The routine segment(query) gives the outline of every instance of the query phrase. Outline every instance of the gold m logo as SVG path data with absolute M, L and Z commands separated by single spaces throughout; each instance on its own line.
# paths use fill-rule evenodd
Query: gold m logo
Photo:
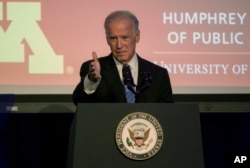
M 25 57 L 24 44 L 21 43 L 25 39 L 32 51 L 34 55 L 29 55 L 29 73 L 36 74 L 59 74 L 63 73 L 63 55 L 56 55 L 46 38 L 38 24 L 37 21 L 41 21 L 41 4 L 38 2 L 7 2 L 5 7 L 7 20 L 11 22 L 7 30 L 5 32 L 0 26 L 0 63 L 16 63 L 20 62 L 21 63 L 25 61 Z M 4 19 L 4 6 L 3 2 L 0 2 L 0 21 Z

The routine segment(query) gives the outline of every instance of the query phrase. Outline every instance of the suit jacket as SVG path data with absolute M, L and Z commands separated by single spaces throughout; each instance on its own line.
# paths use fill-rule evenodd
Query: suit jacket
M 73 95 L 73 101 L 77 106 L 77 103 L 126 103 L 126 98 L 124 89 L 124 85 L 120 78 L 119 73 L 116 66 L 111 54 L 104 57 L 98 58 L 101 66 L 101 73 L 102 77 L 100 83 L 98 87 L 94 93 L 89 95 L 84 92 L 83 86 L 83 82 L 85 77 L 88 73 L 90 60 L 82 64 L 80 71 L 81 80 L 74 90 Z M 144 72 L 150 72 L 152 79 L 152 83 L 149 88 L 144 90 L 136 96 L 136 102 L 147 103 L 156 103 L 169 102 L 173 102 L 172 91 L 171 85 L 169 77 L 167 70 L 148 61 L 138 56 L 138 85 L 142 79 L 140 74 Z

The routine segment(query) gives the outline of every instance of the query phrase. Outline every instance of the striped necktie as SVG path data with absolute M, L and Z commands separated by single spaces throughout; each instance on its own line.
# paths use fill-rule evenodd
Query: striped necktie
M 123 81 L 125 90 L 126 100 L 127 98 L 127 103 L 134 103 L 135 101 L 135 86 L 132 75 L 131 71 L 130 66 L 125 64 L 124 66 L 123 64 L 122 74 L 123 72 Z

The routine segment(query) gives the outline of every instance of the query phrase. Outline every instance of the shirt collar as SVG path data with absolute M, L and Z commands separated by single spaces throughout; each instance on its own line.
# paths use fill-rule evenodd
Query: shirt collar
M 134 82 L 137 86 L 138 78 L 138 58 L 137 54 L 134 54 L 134 55 L 129 63 L 128 63 L 130 67 L 131 71 L 134 81 Z M 119 75 L 122 81 L 122 78 L 123 80 L 122 73 L 123 64 L 118 61 L 113 57 L 113 59 L 115 63 L 119 73 Z
M 136 52 L 128 64 L 129 65 L 131 69 L 137 69 L 138 65 L 138 58 Z M 122 67 L 123 64 L 116 60 L 114 56 L 113 57 L 114 61 L 117 67 L 121 67 L 120 66 Z

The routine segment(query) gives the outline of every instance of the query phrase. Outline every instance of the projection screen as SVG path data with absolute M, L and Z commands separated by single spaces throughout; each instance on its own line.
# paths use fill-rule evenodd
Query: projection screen
M 191 0 L 187 1 L 175 0 L 100 0 L 0 0 L 0 93 L 25 94 L 71 94 L 74 88 L 80 79 L 79 72 L 80 67 L 83 62 L 92 58 L 91 54 L 93 50 L 101 57 L 109 54 L 110 50 L 106 42 L 103 24 L 105 17 L 114 10 L 129 10 L 137 16 L 140 22 L 141 39 L 137 46 L 137 53 L 141 56 L 168 70 L 173 88 L 173 92 L 184 94 L 202 93 L 206 94 L 215 93 L 250 93 L 250 0 L 222 0 L 218 1 L 212 0 Z

